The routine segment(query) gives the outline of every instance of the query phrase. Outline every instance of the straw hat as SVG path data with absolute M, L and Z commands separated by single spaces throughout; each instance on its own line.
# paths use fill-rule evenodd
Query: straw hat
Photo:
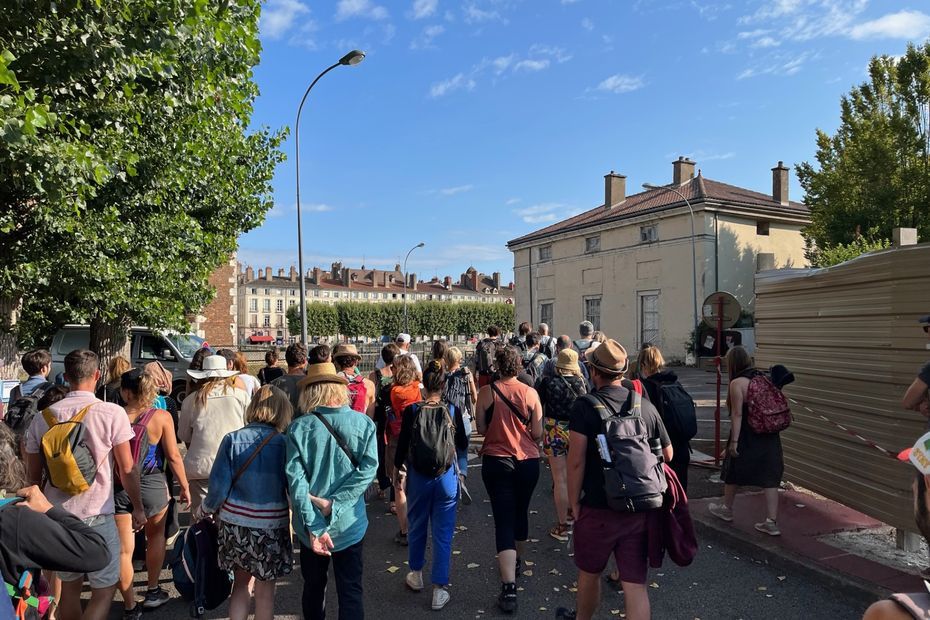
M 227 369 L 227 362 L 226 358 L 220 355 L 210 355 L 203 359 L 202 370 L 187 370 L 188 375 L 195 379 L 200 380 L 208 378 L 225 378 L 239 374 L 239 371 Z
M 348 385 L 348 380 L 337 373 L 335 365 L 329 362 L 312 364 L 307 367 L 306 377 L 297 382 L 299 388 L 320 383 L 335 383 L 344 385 Z
M 607 374 L 616 375 L 621 375 L 627 370 L 628 364 L 628 357 L 625 348 L 615 340 L 609 339 L 596 348 L 590 348 L 586 351 L 585 356 L 587 363 L 598 370 Z
M 334 359 L 342 357 L 360 357 L 357 348 L 354 344 L 338 344 L 332 351 L 331 358 Z
M 569 371 L 576 374 L 581 373 L 578 361 L 578 353 L 572 349 L 565 349 L 559 352 L 555 365 L 557 369 Z

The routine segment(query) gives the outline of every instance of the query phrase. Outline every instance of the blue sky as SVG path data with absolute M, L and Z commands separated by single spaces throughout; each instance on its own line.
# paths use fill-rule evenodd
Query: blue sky
M 790 165 L 814 158 L 816 128 L 833 131 L 838 122 L 840 96 L 866 79 L 866 65 L 873 54 L 902 54 L 908 41 L 923 41 L 930 33 L 930 9 L 924 1 L 870 0 L 460 0 L 268 0 L 262 9 L 261 34 L 264 51 L 255 77 L 262 93 L 256 103 L 254 125 L 292 126 L 302 92 L 318 73 L 355 47 L 369 56 L 357 67 L 340 67 L 323 78 L 310 95 L 300 122 L 305 268 L 340 260 L 351 266 L 390 267 L 420 240 L 427 246 L 412 255 L 408 267 L 422 278 L 460 274 L 470 265 L 489 273 L 498 269 L 510 280 L 513 265 L 505 241 L 603 202 L 603 175 L 613 169 L 626 175 L 629 194 L 644 182 L 669 183 L 674 157 L 689 155 L 709 178 L 767 192 L 771 190 L 771 169 L 779 159 Z M 289 159 L 278 168 L 274 181 L 276 205 L 263 226 L 241 237 L 240 260 L 258 267 L 296 264 L 294 135 L 283 145 Z M 800 188 L 792 173 L 791 198 L 801 199 Z

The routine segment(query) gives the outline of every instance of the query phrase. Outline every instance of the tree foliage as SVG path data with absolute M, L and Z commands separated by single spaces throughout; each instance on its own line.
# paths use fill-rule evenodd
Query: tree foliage
M 812 223 L 804 232 L 815 247 L 815 252 L 829 252 L 831 248 L 838 248 L 829 260 L 886 244 L 894 227 L 914 227 L 925 240 L 930 234 L 930 85 L 930 41 L 921 46 L 909 45 L 905 54 L 899 58 L 885 56 L 873 57 L 869 65 L 869 81 L 853 89 L 841 99 L 839 128 L 832 136 L 821 130 L 817 131 L 817 167 L 807 162 L 798 165 L 797 172 L 811 210 Z
M 861 236 L 848 244 L 841 243 L 825 249 L 815 249 L 807 251 L 813 267 L 827 267 L 851 260 L 865 253 L 886 249 L 890 246 L 890 242 L 886 240 L 870 241 Z
M 66 0 L 55 3 L 17 1 L 5 9 L 0 24 L 0 195 L 0 290 L 27 305 L 48 309 L 49 315 L 91 323 L 91 341 L 106 353 L 120 347 L 130 322 L 157 327 L 183 327 L 186 315 L 203 307 L 213 297 L 207 278 L 235 249 L 238 235 L 259 225 L 270 206 L 270 180 L 280 155 L 281 133 L 248 130 L 256 90 L 251 69 L 259 62 L 258 0 L 100 0 L 93 2 Z

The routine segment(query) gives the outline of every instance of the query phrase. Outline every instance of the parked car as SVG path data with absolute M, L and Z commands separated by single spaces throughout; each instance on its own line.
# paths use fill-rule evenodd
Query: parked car
M 195 352 L 204 346 L 204 340 L 193 334 L 184 334 L 135 326 L 130 328 L 130 360 L 133 365 L 139 367 L 152 361 L 160 361 L 173 376 L 173 386 L 172 395 L 180 402 L 185 395 L 187 370 Z M 89 325 L 66 325 L 55 334 L 51 344 L 52 366 L 51 377 L 55 377 L 64 370 L 63 362 L 65 357 L 71 350 L 89 347 Z

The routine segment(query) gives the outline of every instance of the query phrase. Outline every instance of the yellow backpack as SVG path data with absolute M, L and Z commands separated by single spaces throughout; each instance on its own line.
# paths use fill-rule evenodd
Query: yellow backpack
M 68 420 L 59 423 L 50 409 L 43 410 L 42 414 L 49 428 L 42 438 L 42 450 L 49 481 L 54 487 L 72 496 L 85 492 L 93 482 L 96 474 L 97 468 L 93 455 L 86 443 L 86 428 L 82 421 L 89 409 L 90 404 Z

